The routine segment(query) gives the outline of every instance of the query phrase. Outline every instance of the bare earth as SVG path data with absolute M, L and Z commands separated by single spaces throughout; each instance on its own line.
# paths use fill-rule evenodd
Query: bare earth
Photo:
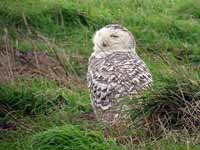
M 62 66 L 54 59 L 43 52 L 35 52 L 37 51 L 31 52 L 22 52 L 16 49 L 11 49 L 7 50 L 6 48 L 1 48 L 0 51 L 0 83 L 12 81 L 19 78 L 26 77 L 31 77 L 40 76 L 55 80 L 59 83 L 63 83 L 67 82 L 67 77 L 65 72 Z

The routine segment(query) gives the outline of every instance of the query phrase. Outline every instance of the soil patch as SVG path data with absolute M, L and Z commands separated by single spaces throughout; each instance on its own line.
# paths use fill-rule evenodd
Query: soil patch
M 6 48 L 1 48 L 0 51 L 0 83 L 7 82 L 23 77 L 33 77 L 37 76 L 46 77 L 46 78 L 55 80 L 60 84 L 66 83 L 68 79 L 66 74 L 63 68 L 56 60 L 49 56 L 44 52 L 39 52 L 35 51 L 31 52 L 22 52 L 17 49 L 11 49 L 7 50 Z

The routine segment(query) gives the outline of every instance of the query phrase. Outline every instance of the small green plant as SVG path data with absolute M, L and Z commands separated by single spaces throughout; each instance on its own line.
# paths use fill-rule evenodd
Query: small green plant
M 35 135 L 33 138 L 32 146 L 34 150 L 109 150 L 115 150 L 120 149 L 120 145 L 119 147 L 114 141 L 110 140 L 105 140 L 102 135 L 101 133 L 93 131 L 84 131 L 77 127 L 76 126 L 66 125 L 66 126 L 53 129 L 48 129 L 50 130 Z

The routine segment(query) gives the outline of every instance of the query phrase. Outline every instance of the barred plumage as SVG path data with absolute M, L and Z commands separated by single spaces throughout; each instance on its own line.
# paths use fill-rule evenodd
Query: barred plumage
M 87 77 L 88 83 L 91 93 L 91 99 L 93 108 L 96 114 L 98 119 L 102 120 L 104 123 L 109 124 L 119 123 L 118 121 L 123 118 L 121 114 L 125 106 L 123 102 L 124 101 L 123 97 L 130 96 L 136 96 L 142 91 L 151 86 L 152 80 L 151 74 L 145 64 L 140 58 L 135 51 L 135 44 L 134 39 L 131 33 L 125 28 L 119 25 L 108 25 L 103 28 L 96 33 L 94 39 L 94 51 L 89 61 L 88 72 Z M 119 39 L 117 42 L 117 37 Z

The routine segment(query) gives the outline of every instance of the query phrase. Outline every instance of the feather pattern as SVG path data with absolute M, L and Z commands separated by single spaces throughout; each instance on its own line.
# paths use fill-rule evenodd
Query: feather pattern
M 96 114 L 97 118 L 105 122 L 105 123 L 112 124 L 124 119 L 126 117 L 122 114 L 123 110 L 127 110 L 128 106 L 124 104 L 127 96 L 138 96 L 141 92 L 150 87 L 153 80 L 148 68 L 143 61 L 137 54 L 135 50 L 135 46 L 136 44 L 133 35 L 125 28 L 119 25 L 116 24 L 112 25 L 108 25 L 97 31 L 93 39 L 94 46 L 93 49 L 94 51 L 91 56 L 89 60 L 88 70 L 87 77 L 88 85 L 90 89 L 92 106 Z
M 91 93 L 92 104 L 94 108 L 100 110 L 105 111 L 111 108 L 117 104 L 119 99 L 126 96 L 132 96 L 136 95 L 141 91 L 145 90 L 146 88 L 150 87 L 152 81 L 152 77 L 147 68 L 144 62 L 134 53 L 129 51 L 130 52 L 114 52 L 106 56 L 101 58 L 96 58 L 94 55 L 90 58 L 87 77 L 88 82 Z

